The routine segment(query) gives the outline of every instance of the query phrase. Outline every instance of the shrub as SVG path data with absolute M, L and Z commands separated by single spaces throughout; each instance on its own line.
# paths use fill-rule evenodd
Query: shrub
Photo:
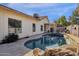
M 10 33 L 7 37 L 6 35 L 5 37 L 2 41 L 2 43 L 9 43 L 14 42 L 18 40 L 18 35 L 17 35 L 13 33 L 11 35 Z

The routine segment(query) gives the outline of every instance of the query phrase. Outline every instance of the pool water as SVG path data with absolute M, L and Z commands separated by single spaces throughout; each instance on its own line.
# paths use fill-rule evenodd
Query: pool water
M 26 47 L 32 49 L 36 48 L 40 48 L 40 49 L 44 50 L 48 47 L 52 46 L 52 47 L 56 45 L 59 46 L 66 44 L 65 38 L 63 37 L 53 37 L 47 36 L 44 36 L 40 37 L 40 38 L 27 41 L 25 44 Z

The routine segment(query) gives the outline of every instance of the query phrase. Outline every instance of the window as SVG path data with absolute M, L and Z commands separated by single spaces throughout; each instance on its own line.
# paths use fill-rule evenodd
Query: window
M 8 18 L 8 32 L 11 33 L 21 33 L 22 31 L 22 26 L 20 25 L 22 25 L 21 22 L 21 21 L 14 19 Z
M 41 25 L 41 31 L 43 31 L 43 25 Z
M 34 23 L 32 24 L 33 32 L 37 31 L 36 30 L 36 25 Z

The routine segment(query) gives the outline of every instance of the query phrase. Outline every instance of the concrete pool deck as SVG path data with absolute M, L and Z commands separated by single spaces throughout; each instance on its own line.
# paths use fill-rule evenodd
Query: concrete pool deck
M 0 45 L 0 56 L 22 56 L 26 53 L 32 50 L 27 48 L 24 46 L 24 43 L 29 40 L 37 38 L 43 35 L 35 35 L 37 36 L 33 36 L 29 38 L 19 40 L 16 42 L 10 43 L 8 44 L 4 44 Z
M 71 39 L 74 43 L 79 44 L 79 37 L 75 36 L 71 34 L 64 34 L 66 35 L 71 38 Z
M 40 35 L 36 35 L 29 38 L 19 40 L 16 42 L 11 43 L 7 44 L 4 44 L 0 45 L 0 56 L 23 56 L 27 54 L 25 53 L 28 53 L 33 50 L 30 49 L 25 47 L 24 44 L 26 41 L 30 40 L 41 37 L 43 34 Z M 79 43 L 79 38 L 69 34 L 65 34 L 74 39 L 75 39 L 75 42 Z

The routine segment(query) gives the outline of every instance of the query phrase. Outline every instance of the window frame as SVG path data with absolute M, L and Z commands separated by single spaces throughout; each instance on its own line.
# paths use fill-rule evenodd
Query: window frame
M 20 20 L 15 19 L 11 18 L 8 18 L 8 32 L 10 35 L 9 28 L 14 28 L 14 33 L 18 34 L 21 33 L 22 33 L 22 21 Z M 13 22 L 15 23 L 11 24 L 13 20 Z M 10 24 L 10 22 L 11 22 L 11 23 Z

